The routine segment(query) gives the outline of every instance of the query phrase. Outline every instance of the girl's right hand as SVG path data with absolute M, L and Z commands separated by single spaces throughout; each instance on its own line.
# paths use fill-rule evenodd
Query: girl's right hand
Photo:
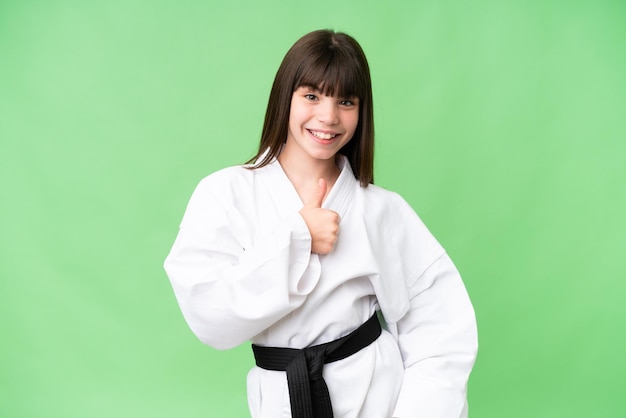
M 310 232 L 312 240 L 311 245 L 311 252 L 323 255 L 332 252 L 338 237 L 340 216 L 335 212 L 321 207 L 322 203 L 327 191 L 327 184 L 324 178 L 320 178 L 318 182 L 318 189 L 311 199 L 307 202 L 299 212 L 303 218 Z

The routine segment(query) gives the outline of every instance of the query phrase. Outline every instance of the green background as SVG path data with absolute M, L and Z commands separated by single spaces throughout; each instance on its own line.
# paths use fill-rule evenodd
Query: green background
M 29 1 L 3 0 L 0 9 L 0 418 L 196 417 L 246 417 L 245 374 L 253 362 L 247 345 L 222 353 L 200 344 L 185 325 L 162 267 L 191 192 L 201 178 L 219 168 L 245 161 L 255 152 L 270 86 L 283 54 L 298 37 L 313 29 L 330 28 L 349 32 L 361 42 L 372 67 L 377 131 L 376 183 L 401 193 L 412 205 L 458 264 L 477 312 L 481 350 L 469 386 L 470 415 L 475 418 L 626 417 L 624 399 L 626 364 L 626 163 L 626 4 L 623 0 L 539 1 L 315 1 L 212 2 L 208 1 Z

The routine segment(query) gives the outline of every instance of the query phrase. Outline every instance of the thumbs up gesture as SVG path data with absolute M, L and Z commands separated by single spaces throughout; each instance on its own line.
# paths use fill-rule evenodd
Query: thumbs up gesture
M 311 252 L 319 254 L 329 254 L 333 249 L 337 240 L 339 229 L 339 215 L 335 212 L 321 207 L 325 195 L 327 191 L 327 182 L 321 177 L 318 182 L 318 187 L 315 193 L 299 212 L 306 223 L 312 237 Z

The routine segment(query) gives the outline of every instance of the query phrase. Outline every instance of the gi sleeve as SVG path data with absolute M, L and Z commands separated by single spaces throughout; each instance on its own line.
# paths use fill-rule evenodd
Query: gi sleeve
M 410 308 L 407 314 L 396 323 L 400 350 L 404 361 L 405 371 L 402 387 L 393 417 L 400 418 L 426 417 L 431 418 L 460 418 L 467 417 L 467 382 L 477 354 L 477 331 L 474 311 L 458 271 L 447 254 L 443 254 L 420 275 L 410 287 Z
M 164 265 L 184 317 L 191 329 L 201 341 L 217 349 L 232 348 L 253 337 L 302 304 L 319 279 L 319 264 L 309 263 L 311 247 L 311 237 L 305 222 L 297 212 L 287 219 L 282 219 L 274 226 L 253 234 L 250 219 L 241 212 L 251 213 L 253 202 L 245 202 L 240 195 L 237 203 L 225 201 L 221 192 L 215 192 L 215 182 L 208 177 L 198 185 L 189 202 L 173 247 L 166 259 Z

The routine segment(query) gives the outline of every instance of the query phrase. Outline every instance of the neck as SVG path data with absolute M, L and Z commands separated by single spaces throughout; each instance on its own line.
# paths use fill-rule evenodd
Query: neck
M 338 155 L 327 160 L 323 160 L 308 158 L 297 158 L 286 146 L 278 156 L 278 160 L 283 170 L 296 189 L 303 201 L 308 201 L 308 197 L 317 187 L 320 178 L 325 178 L 329 192 L 337 179 L 341 171 L 338 166 Z

